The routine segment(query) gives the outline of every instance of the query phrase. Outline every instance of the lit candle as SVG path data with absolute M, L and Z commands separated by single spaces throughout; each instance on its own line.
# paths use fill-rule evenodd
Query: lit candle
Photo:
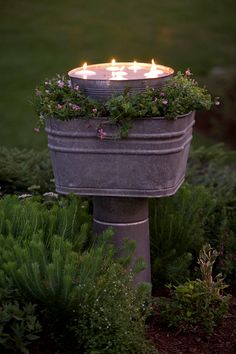
M 128 67 L 128 69 L 133 71 L 135 73 L 142 68 L 141 67 L 141 66 L 138 65 L 137 61 L 134 61 L 132 65 Z
M 85 78 L 83 79 L 87 79 L 87 75 L 88 76 L 96 75 L 96 72 L 91 70 L 88 70 L 87 68 L 87 64 L 86 61 L 83 65 L 82 69 L 75 72 L 75 74 L 79 76 Z
M 152 64 L 149 72 L 144 74 L 145 77 L 148 78 L 157 78 L 159 76 L 164 74 L 163 70 L 157 69 L 157 65 L 155 63 L 154 59 L 152 59 Z
M 114 72 L 112 71 L 116 71 L 120 70 L 119 66 L 117 66 L 116 61 L 115 59 L 112 59 L 111 64 L 111 66 L 107 67 L 106 70 L 110 71 Z
M 128 73 L 122 70 L 124 70 L 124 66 L 122 66 L 119 70 L 119 71 L 112 72 L 112 78 L 111 76 L 110 80 L 127 80 L 127 78 L 123 76 L 126 76 L 127 74 Z

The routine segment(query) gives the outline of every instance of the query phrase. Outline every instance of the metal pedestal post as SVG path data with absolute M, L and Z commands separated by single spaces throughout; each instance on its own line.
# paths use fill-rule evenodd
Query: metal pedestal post
M 122 241 L 124 237 L 136 241 L 136 246 L 132 262 L 134 263 L 138 258 L 143 258 L 146 264 L 146 268 L 136 275 L 135 282 L 136 284 L 142 282 L 151 282 L 150 255 L 149 232 L 148 205 L 148 198 L 142 198 L 112 197 L 93 197 L 94 205 L 94 210 L 93 214 L 94 222 L 94 230 L 96 234 L 100 234 L 108 228 L 111 227 L 114 231 L 114 244 L 117 245 L 118 249 L 122 246 Z

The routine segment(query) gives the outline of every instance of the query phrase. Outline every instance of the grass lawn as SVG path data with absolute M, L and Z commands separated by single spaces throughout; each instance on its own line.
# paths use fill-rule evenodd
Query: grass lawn
M 46 145 L 45 134 L 35 136 L 33 129 L 36 117 L 30 104 L 35 86 L 46 77 L 52 76 L 58 72 L 66 72 L 86 61 L 90 63 L 110 61 L 113 56 L 118 60 L 132 60 L 149 61 L 154 57 L 157 63 L 165 64 L 181 70 L 190 67 L 197 77 L 206 75 L 214 67 L 226 67 L 235 65 L 236 51 L 236 25 L 235 16 L 236 4 L 235 0 L 178 0 L 129 0 L 102 0 L 98 1 L 52 0 L 9 0 L 1 3 L 0 26 L 0 64 L 1 86 L 0 107 L 1 111 L 0 128 L 0 144 L 8 146 L 29 147 L 40 149 Z

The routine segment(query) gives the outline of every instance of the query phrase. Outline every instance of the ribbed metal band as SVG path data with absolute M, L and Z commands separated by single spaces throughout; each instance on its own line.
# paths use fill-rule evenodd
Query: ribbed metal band
M 147 218 L 143 220 L 135 222 L 121 223 L 107 222 L 101 221 L 95 218 L 94 217 L 93 221 L 102 225 L 107 226 L 121 227 L 124 226 L 122 227 L 132 226 L 136 226 L 146 223 L 150 222 L 149 221 L 149 219 Z
M 86 187 L 80 188 L 75 186 L 73 187 L 62 186 L 56 184 L 56 192 L 63 194 L 74 193 L 79 195 L 100 196 L 116 196 L 123 197 L 121 196 L 130 197 L 139 197 L 150 198 L 174 195 L 183 183 L 185 178 L 183 176 L 175 185 L 169 188 L 155 189 L 128 189 L 122 188 L 124 189 L 115 188 L 111 189 L 107 188 L 94 188 L 90 187 L 84 188 Z
M 190 131 L 193 126 L 195 122 L 195 120 L 193 120 L 186 128 L 177 132 L 161 133 L 145 133 L 129 133 L 128 139 L 138 139 L 143 140 L 147 138 L 150 139 L 169 139 L 175 137 L 180 137 Z M 60 131 L 57 129 L 46 127 L 45 130 L 48 134 L 52 136 L 56 136 L 72 138 L 93 138 L 97 135 L 93 132 L 89 133 L 85 132 Z M 110 124 L 109 122 L 105 122 L 105 123 L 101 121 L 101 124 Z
M 189 144 L 192 140 L 192 136 L 187 139 L 183 145 L 176 147 L 178 148 L 162 149 L 159 150 L 155 149 L 142 150 L 132 149 L 107 149 L 109 148 L 104 149 L 100 149 L 76 148 L 59 147 L 51 144 L 48 144 L 48 146 L 51 151 L 55 151 L 65 153 L 70 153 L 91 154 L 97 155 L 100 154 L 107 155 L 111 154 L 128 155 L 166 155 L 180 152 L 180 151 L 184 150 L 185 146 Z

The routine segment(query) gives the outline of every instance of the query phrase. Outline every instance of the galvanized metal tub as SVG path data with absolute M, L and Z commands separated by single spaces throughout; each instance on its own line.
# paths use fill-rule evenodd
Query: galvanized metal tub
M 79 68 L 71 70 L 68 74 L 71 79 L 72 86 L 79 85 L 81 91 L 83 91 L 85 95 L 90 97 L 101 101 L 105 101 L 113 95 L 116 94 L 123 94 L 127 88 L 131 94 L 134 93 L 143 92 L 148 88 L 158 88 L 163 86 L 173 76 L 174 72 L 172 68 L 161 65 L 157 65 L 159 69 L 163 69 L 164 73 L 160 76 L 156 78 L 130 79 L 124 81 L 122 80 L 95 79 L 93 77 L 89 77 L 85 79 L 82 77 L 77 77 L 76 72 Z M 94 69 L 103 67 L 108 64 L 97 64 L 95 65 L 90 65 L 89 68 Z M 140 63 L 138 64 L 142 65 L 145 63 Z M 120 63 L 121 65 L 127 63 Z
M 48 146 L 50 150 L 57 192 L 63 194 L 74 193 L 78 195 L 135 197 L 160 197 L 174 195 L 184 180 L 186 167 L 192 135 L 192 129 L 194 122 L 194 111 L 180 117 L 174 121 L 161 117 L 137 119 L 133 121 L 133 126 L 130 130 L 127 138 L 118 139 L 118 127 L 110 123 L 104 118 L 84 118 L 65 121 L 54 119 L 48 119 L 46 126 L 46 131 L 48 135 Z M 98 132 L 101 127 L 106 134 L 102 140 Z

